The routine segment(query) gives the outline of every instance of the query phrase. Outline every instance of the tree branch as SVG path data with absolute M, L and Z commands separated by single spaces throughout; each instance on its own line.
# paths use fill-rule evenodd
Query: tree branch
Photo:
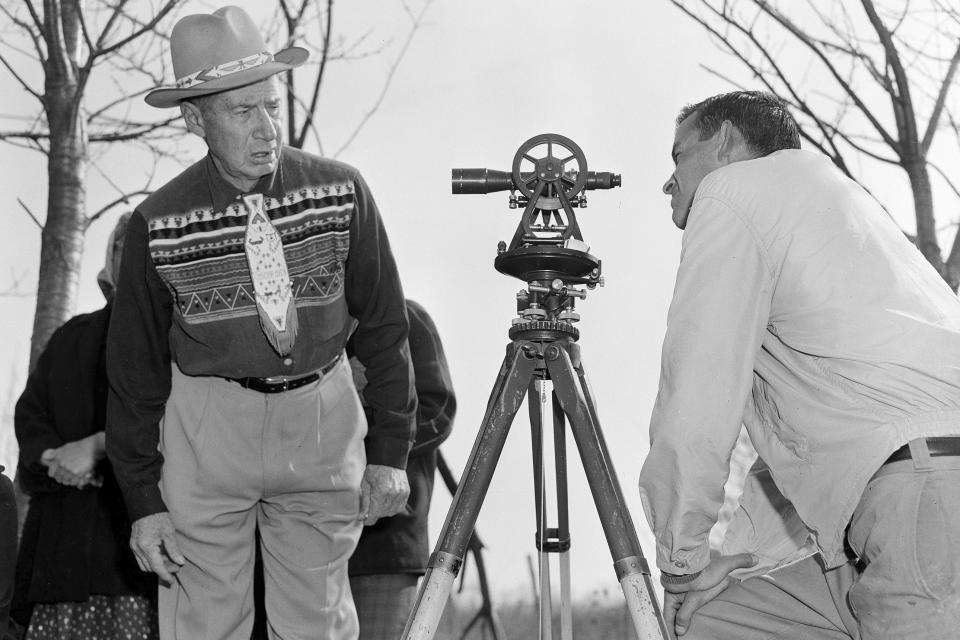
M 36 27 L 42 38 L 46 39 L 45 30 L 45 26 L 43 21 L 37 12 L 32 0 L 23 0 L 23 1 L 27 8 Z
M 100 208 L 97 212 L 89 216 L 86 221 L 85 227 L 88 228 L 93 223 L 115 207 L 122 204 L 126 205 L 130 205 L 130 198 L 142 195 L 149 195 L 153 193 L 153 189 L 142 189 L 126 193 Z
M 872 0 L 860 0 L 870 21 L 880 40 L 886 55 L 887 64 L 893 71 L 898 91 L 897 95 L 891 95 L 895 112 L 899 109 L 903 122 L 905 136 L 901 134 L 901 141 L 910 145 L 917 137 L 917 128 L 908 79 L 897 49 L 889 32 L 877 14 Z
M 10 73 L 26 92 L 43 104 L 43 96 L 38 92 L 31 88 L 31 87 L 22 76 L 21 77 L 12 66 L 4 55 L 0 54 L 0 62 Z
M 393 78 L 415 35 L 421 26 L 423 18 L 433 1 L 434 0 L 426 0 L 419 13 L 414 15 L 408 8 L 407 12 L 411 19 L 412 23 L 410 31 L 396 58 L 388 71 L 385 81 L 377 98 L 370 110 L 363 116 L 358 124 L 333 156 L 337 158 L 353 141 L 359 132 L 370 118 L 378 109 L 382 103 L 387 93 Z
M 728 25 L 743 34 L 760 53 L 770 66 L 777 79 L 782 83 L 792 99 L 792 106 L 809 117 L 820 131 L 832 152 L 828 152 L 823 146 L 817 143 L 818 148 L 832 158 L 835 164 L 847 175 L 853 179 L 853 176 L 847 167 L 842 155 L 825 126 L 826 121 L 815 113 L 806 101 L 798 94 L 771 52 L 759 41 L 753 31 L 737 21 L 732 15 L 717 10 L 705 0 L 700 0 L 702 4 Z M 671 2 L 718 39 L 731 54 L 738 58 L 769 91 L 776 94 L 782 94 L 768 80 L 765 73 L 744 56 L 727 38 L 711 25 L 692 12 L 678 0 L 671 0 Z M 813 138 L 803 132 L 807 139 L 813 143 Z
M 20 142 L 16 139 L 6 139 L 0 138 L 3 142 L 12 146 L 31 151 L 35 151 L 47 155 L 48 153 L 48 149 L 43 147 L 38 140 L 26 140 L 26 142 Z
M 857 93 L 840 74 L 831 60 L 815 45 L 807 34 L 772 6 L 765 0 L 752 0 L 758 7 L 783 27 L 809 49 L 822 63 L 837 83 L 850 98 L 864 116 L 877 131 L 886 144 L 892 148 L 898 155 L 904 155 L 899 142 L 890 135 Z
M 921 145 L 921 155 L 925 158 L 931 144 L 950 89 L 951 88 L 958 64 L 960 61 L 960 46 L 959 44 L 949 64 L 948 70 L 940 87 L 938 95 L 932 112 Z
M 83 35 L 88 51 L 94 51 L 94 46 L 88 29 L 83 9 L 78 9 L 77 13 L 82 35 Z
M 297 134 L 295 147 L 302 148 L 308 131 L 313 128 L 313 122 L 328 59 L 332 34 L 333 0 L 327 0 L 326 22 L 319 66 L 315 80 L 310 103 L 307 108 L 303 125 Z
M 28 34 L 33 44 L 38 59 L 42 64 L 46 58 L 43 45 L 43 33 L 42 24 L 38 23 L 39 17 L 35 13 L 29 0 L 25 0 L 33 16 L 34 24 L 30 24 L 16 16 L 5 6 L 0 3 L 0 11 L 15 25 Z M 18 49 L 8 44 L 11 48 Z
M 168 0 L 149 21 L 146 22 L 140 29 L 134 30 L 131 34 L 124 38 L 109 46 L 98 49 L 95 54 L 91 53 L 90 59 L 87 64 L 91 66 L 95 58 L 99 58 L 110 54 L 120 49 L 141 36 L 147 32 L 154 31 L 157 25 L 162 20 L 176 7 L 180 0 Z
M 958 289 L 958 283 L 960 283 L 960 225 L 958 225 L 958 230 L 953 242 L 952 247 L 945 264 L 947 275 L 947 281 L 955 293 Z
M 927 160 L 927 165 L 940 175 L 947 185 L 953 192 L 960 199 L 960 189 L 956 186 L 945 172 L 941 168 L 931 161 Z
M 97 134 L 93 134 L 89 136 L 90 143 L 109 143 L 125 141 L 136 139 L 149 133 L 168 126 L 180 118 L 180 113 L 165 120 L 149 123 L 135 124 L 131 123 L 131 126 L 138 127 L 130 131 L 118 131 L 110 133 Z
M 11 265 L 10 272 L 10 283 L 8 287 L 0 291 L 0 297 L 5 298 L 32 298 L 36 296 L 36 291 L 28 292 L 22 289 L 22 283 L 27 277 L 29 273 L 28 269 L 22 269 L 18 275 Z
M 42 232 L 43 229 L 43 225 L 24 202 L 18 197 L 17 201 L 31 219 Z
M 30 140 L 35 142 L 41 140 L 50 140 L 50 134 L 46 132 L 22 131 L 6 131 L 4 132 L 0 132 L 0 140 L 7 142 L 14 140 Z
M 901 161 L 897 159 L 885 157 L 868 149 L 853 139 L 853 137 L 834 125 L 825 123 L 825 126 L 829 128 L 833 134 L 838 136 L 847 144 L 855 150 L 873 159 L 884 163 L 898 166 L 902 166 Z M 864 138 L 869 141 L 876 142 L 878 141 Z
M 831 148 L 827 147 L 824 142 L 812 136 L 802 122 L 797 121 L 798 131 L 801 137 L 812 145 L 825 155 L 831 158 L 838 167 L 850 178 L 860 183 L 858 179 L 852 175 L 842 158 L 838 157 L 839 149 L 833 144 L 830 135 L 824 139 L 831 141 Z M 746 90 L 745 86 L 709 67 L 700 65 L 705 71 L 721 79 L 740 90 Z M 801 107 L 787 98 L 782 98 L 790 107 L 797 111 L 802 111 Z M 818 126 L 829 126 L 834 135 L 840 133 L 836 127 L 822 123 L 817 123 Z M 764 78 L 760 77 L 760 81 L 773 93 L 773 88 L 766 82 Z M 898 163 L 885 158 L 878 158 L 889 162 Z M 866 188 L 861 182 L 861 186 Z
M 94 57 L 94 52 L 102 49 L 106 41 L 118 19 L 123 15 L 123 8 L 128 0 L 120 0 L 114 7 L 114 9 L 100 33 L 97 39 L 96 45 L 90 45 L 91 57 Z

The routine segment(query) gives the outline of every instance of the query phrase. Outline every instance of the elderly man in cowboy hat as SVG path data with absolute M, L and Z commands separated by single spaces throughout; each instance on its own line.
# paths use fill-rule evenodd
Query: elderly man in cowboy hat
M 169 43 L 177 85 L 148 93 L 146 103 L 159 108 L 180 106 L 188 130 L 204 139 L 210 152 L 143 202 L 130 221 L 109 337 L 107 363 L 111 384 L 107 446 L 134 523 L 131 544 L 141 568 L 158 574 L 161 638 L 195 640 L 249 637 L 253 617 L 252 586 L 255 528 L 261 533 L 268 628 L 272 638 L 355 638 L 358 625 L 347 581 L 347 563 L 363 525 L 402 510 L 409 490 L 404 470 L 415 425 L 416 405 L 408 347 L 404 297 L 384 228 L 366 183 L 353 167 L 283 147 L 281 139 L 281 84 L 277 75 L 304 63 L 308 53 L 297 46 L 270 55 L 252 18 L 235 6 L 185 17 L 174 26 Z M 349 337 L 369 379 L 366 394 L 376 425 L 365 441 L 367 426 L 343 349 Z

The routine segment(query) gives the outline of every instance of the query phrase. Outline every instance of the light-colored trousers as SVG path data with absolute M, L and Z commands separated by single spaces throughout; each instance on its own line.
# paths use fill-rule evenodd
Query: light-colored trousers
M 273 640 L 356 640 L 359 627 L 349 588 L 347 564 L 362 530 L 358 518 L 360 485 L 365 465 L 364 438 L 367 426 L 346 358 L 319 381 L 294 390 L 273 394 L 258 393 L 222 378 L 185 376 L 174 367 L 171 394 L 161 426 L 161 448 L 164 458 L 161 486 L 186 561 L 172 585 L 159 589 L 159 617 L 161 640 L 232 640 L 249 638 L 253 622 L 253 583 L 255 528 L 259 526 L 263 558 L 268 635 Z
M 884 465 L 869 483 L 850 522 L 846 540 L 862 562 L 858 568 L 851 564 L 824 572 L 815 556 L 774 572 L 732 585 L 694 615 L 683 640 L 940 640 L 960 637 L 960 457 L 929 457 L 922 441 L 911 443 L 913 459 Z

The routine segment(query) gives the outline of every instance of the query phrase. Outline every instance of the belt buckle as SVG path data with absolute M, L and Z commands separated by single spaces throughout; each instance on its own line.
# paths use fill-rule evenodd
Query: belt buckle
M 269 388 L 269 392 L 282 392 L 287 390 L 289 380 L 281 378 L 278 379 L 274 378 L 260 378 L 261 385 L 262 384 Z
M 234 379 L 244 387 L 264 393 L 280 393 L 288 391 L 321 379 L 333 370 L 342 358 L 342 351 L 325 365 L 314 371 L 295 378 L 287 378 L 280 376 L 257 378 Z M 308 382 L 302 382 L 305 378 L 314 378 Z

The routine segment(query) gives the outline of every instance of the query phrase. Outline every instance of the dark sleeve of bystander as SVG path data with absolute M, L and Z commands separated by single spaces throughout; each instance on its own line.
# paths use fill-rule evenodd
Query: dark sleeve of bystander
M 42 353 L 28 379 L 24 390 L 15 406 L 15 418 L 14 422 L 19 448 L 19 481 L 23 489 L 30 495 L 47 492 L 59 492 L 63 487 L 49 476 L 47 467 L 41 463 L 41 456 L 45 450 L 58 448 L 66 443 L 63 434 L 59 433 L 56 427 L 54 418 L 50 412 L 50 386 L 48 382 L 49 374 L 55 365 L 52 361 L 64 331 L 58 330 L 51 338 L 46 349 Z
M 8 626 L 10 609 L 13 597 L 13 590 L 15 567 L 17 555 L 17 541 L 18 515 L 12 482 L 8 477 L 0 473 L 0 638 L 3 638 Z M 0 465 L 0 472 L 4 471 L 4 467 Z
M 415 385 L 418 401 L 417 430 L 411 456 L 419 455 L 437 448 L 450 434 L 456 409 L 456 402 L 449 369 L 436 326 L 420 303 L 407 299 L 407 310 L 410 326 L 409 343 L 415 378 Z

